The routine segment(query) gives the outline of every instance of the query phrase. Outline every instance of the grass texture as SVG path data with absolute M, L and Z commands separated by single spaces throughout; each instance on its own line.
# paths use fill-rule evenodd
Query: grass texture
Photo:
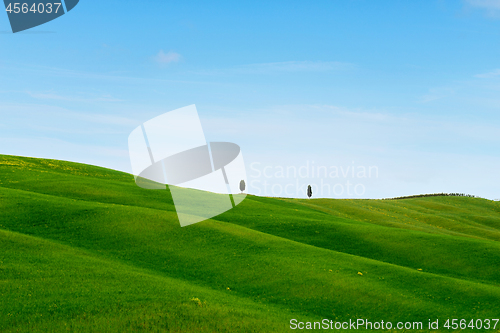
M 290 332 L 290 319 L 314 322 L 325 318 L 335 321 L 347 321 L 362 318 L 378 321 L 422 321 L 426 332 L 428 320 L 498 318 L 500 306 L 500 203 L 478 198 L 462 197 L 430 197 L 393 200 L 284 199 L 249 196 L 235 208 L 209 220 L 180 228 L 169 190 L 146 190 L 136 186 L 132 175 L 98 167 L 61 161 L 0 155 L 0 332 Z

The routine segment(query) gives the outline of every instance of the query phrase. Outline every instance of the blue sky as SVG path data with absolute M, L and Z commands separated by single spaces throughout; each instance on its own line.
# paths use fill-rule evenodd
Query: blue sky
M 75 9 L 58 19 L 25 32 L 11 34 L 6 12 L 0 16 L 0 153 L 71 160 L 130 172 L 127 144 L 128 134 L 142 122 L 167 111 L 196 103 L 207 140 L 236 142 L 241 146 L 247 167 L 250 194 L 304 197 L 302 185 L 311 183 L 317 186 L 315 194 L 326 197 L 377 198 L 436 192 L 465 192 L 493 199 L 500 198 L 500 0 L 436 1 L 389 1 L 239 2 L 105 1 L 82 0 Z M 314 166 L 347 171 L 377 166 L 377 176 L 363 177 L 340 171 L 338 177 L 304 177 L 280 174 L 281 169 L 305 168 L 312 170 Z M 348 192 L 347 182 L 358 186 L 358 193 Z

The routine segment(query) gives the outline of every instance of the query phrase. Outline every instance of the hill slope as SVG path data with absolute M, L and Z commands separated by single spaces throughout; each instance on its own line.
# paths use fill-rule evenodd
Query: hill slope
M 497 318 L 500 301 L 500 278 L 498 274 L 500 259 L 500 203 L 482 199 L 459 197 L 438 197 L 397 200 L 378 200 L 280 199 L 249 196 L 237 207 L 212 219 L 180 229 L 169 191 L 144 190 L 136 186 L 131 175 L 97 167 L 67 162 L 0 155 L 0 293 L 5 301 L 0 304 L 0 331 L 95 331 L 250 332 L 289 331 L 289 320 L 295 318 L 304 321 L 368 318 L 374 321 L 422 321 L 425 328 L 429 319 L 466 318 Z

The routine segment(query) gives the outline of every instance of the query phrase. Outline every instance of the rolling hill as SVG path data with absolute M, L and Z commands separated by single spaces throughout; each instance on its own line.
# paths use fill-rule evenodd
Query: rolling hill
M 0 155 L 0 332 L 136 332 L 290 332 L 290 320 L 310 322 L 323 320 L 346 321 L 362 318 L 373 321 L 398 322 L 423 322 L 422 331 L 428 331 L 427 322 L 439 319 L 441 327 L 448 318 L 467 319 L 492 319 L 500 317 L 500 203 L 478 198 L 460 197 L 431 197 L 390 200 L 284 199 L 249 196 L 235 208 L 209 220 L 183 228 L 179 226 L 169 191 L 146 190 L 136 186 L 132 175 L 98 167 L 69 162 Z M 500 325 L 488 331 L 500 331 Z

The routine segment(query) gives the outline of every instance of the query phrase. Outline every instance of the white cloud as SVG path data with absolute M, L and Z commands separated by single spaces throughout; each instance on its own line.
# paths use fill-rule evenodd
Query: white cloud
M 15 114 L 17 118 L 7 119 L 4 120 L 10 128 L 29 126 L 46 126 L 58 127 L 75 132 L 83 130 L 88 131 L 94 131 L 98 125 L 108 130 L 111 129 L 127 132 L 131 127 L 132 129 L 139 123 L 139 119 L 131 118 L 119 115 L 85 112 L 78 112 L 67 108 L 44 104 L 14 103 L 0 103 L 0 114 L 9 112 Z M 15 123 L 21 119 L 29 119 L 30 121 Z
M 455 94 L 455 90 L 453 88 L 445 87 L 441 87 L 439 88 L 435 88 L 429 89 L 429 93 L 423 96 L 422 95 L 420 102 L 422 103 L 426 103 L 444 98 Z
M 480 74 L 475 75 L 475 77 L 480 78 L 492 78 L 498 76 L 500 76 L 500 69 L 496 69 L 491 72 Z
M 126 172 L 131 171 L 127 148 L 126 144 L 112 146 L 104 144 L 103 145 L 72 142 L 58 138 L 42 136 L 25 137 L 9 136 L 8 137 L 2 136 L 0 139 L 0 147 L 2 147 L 2 154 L 40 158 L 57 159 L 100 166 Z
M 466 0 L 466 1 L 470 6 L 479 8 L 484 9 L 486 10 L 488 15 L 492 17 L 500 17 L 500 0 Z
M 336 62 L 308 61 L 289 61 L 285 62 L 274 62 L 270 63 L 252 64 L 239 67 L 242 70 L 261 72 L 275 71 L 282 72 L 300 72 L 309 71 L 318 72 L 336 70 L 341 70 L 350 69 L 354 66 L 348 63 Z
M 473 6 L 478 7 L 490 9 L 500 9 L 500 0 L 467 0 L 468 3 Z
M 30 96 L 37 99 L 50 100 L 55 100 L 75 102 L 120 102 L 124 100 L 115 98 L 109 95 L 105 95 L 93 97 L 86 97 L 68 96 L 51 93 L 49 93 L 27 92 Z
M 27 65 L 19 66 L 14 64 L 9 66 L 9 69 L 16 73 L 23 72 L 27 75 L 42 75 L 54 77 L 65 77 L 82 79 L 97 80 L 96 82 L 107 81 L 132 84 L 150 84 L 151 82 L 166 83 L 194 83 L 198 84 L 203 83 L 212 85 L 214 83 L 210 82 L 191 81 L 183 80 L 178 80 L 154 78 L 145 76 L 132 76 L 127 72 L 109 72 L 101 73 L 81 71 L 72 70 L 61 68 L 43 66 L 33 65 Z M 18 92 L 20 91 L 8 90 L 2 90 L 0 93 L 7 93 Z M 156 62 L 155 56 L 151 59 Z M 183 59 L 181 55 L 179 59 Z
M 162 50 L 160 50 L 158 54 L 154 57 L 154 60 L 161 65 L 165 65 L 169 63 L 176 62 L 177 62 L 181 59 L 181 55 L 177 53 L 171 51 L 167 53 L 166 53 Z
M 285 62 L 278 62 L 262 63 L 242 65 L 230 68 L 212 70 L 197 72 L 199 74 L 260 74 L 282 72 L 280 73 L 291 72 L 322 72 L 331 71 L 352 70 L 356 68 L 356 66 L 350 63 L 331 61 L 326 62 L 324 61 L 287 61 Z

